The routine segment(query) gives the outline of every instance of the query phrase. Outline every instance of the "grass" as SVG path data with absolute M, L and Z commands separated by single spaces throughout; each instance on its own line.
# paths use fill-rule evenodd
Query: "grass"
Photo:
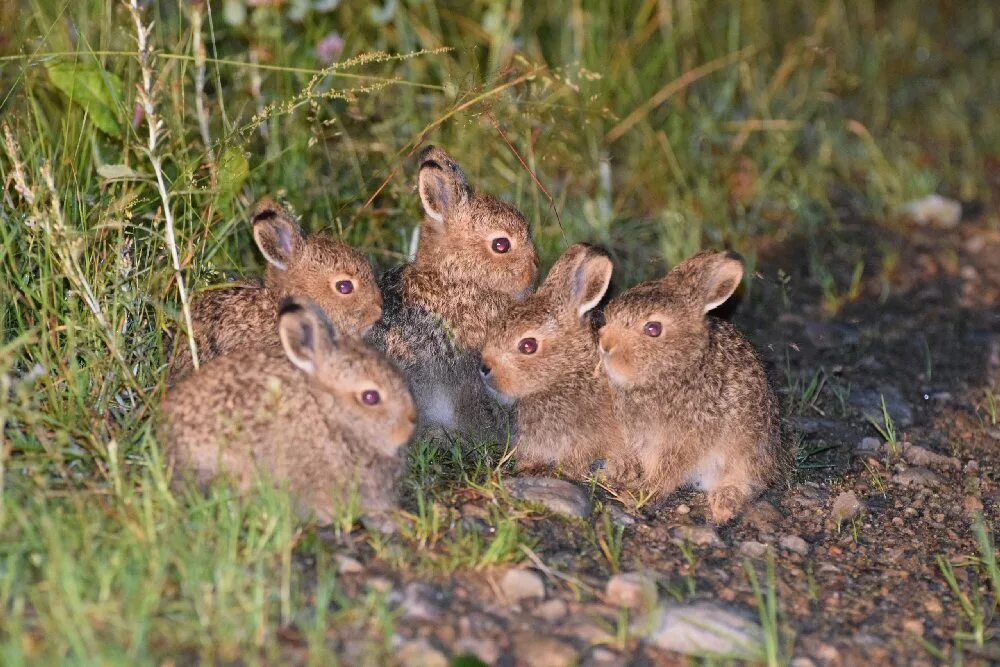
M 195 293 L 236 273 L 261 270 L 245 220 L 254 200 L 268 193 L 288 200 L 311 231 L 325 229 L 366 250 L 381 267 L 401 261 L 418 215 L 411 155 L 424 140 L 450 148 L 481 189 L 501 193 L 527 213 L 546 263 L 571 241 L 592 240 L 612 249 L 620 286 L 657 274 L 701 246 L 732 247 L 754 262 L 758 242 L 836 228 L 838 206 L 889 221 L 905 200 L 934 191 L 969 200 L 988 200 L 986 162 L 1000 141 L 1000 120 L 985 111 L 998 96 L 991 48 L 997 20 L 989 0 L 963 3 L 961 12 L 908 1 L 843 3 L 570 0 L 566 5 L 517 1 L 344 3 L 330 13 L 296 3 L 154 3 L 135 18 L 118 0 L 29 0 L 0 5 L 0 328 L 0 662 L 131 664 L 170 661 L 280 663 L 280 628 L 303 629 L 314 662 L 339 648 L 322 630 L 331 626 L 368 643 L 373 662 L 390 652 L 395 619 L 384 594 L 345 598 L 312 525 L 295 520 L 287 497 L 272 488 L 241 498 L 220 487 L 208 495 L 171 491 L 153 428 L 163 383 L 167 329 L 186 330 L 185 301 Z M 495 565 L 522 558 L 527 537 L 517 512 L 501 502 L 485 536 L 446 521 L 460 492 L 489 494 L 499 463 L 467 460 L 459 453 L 416 452 L 407 494 L 414 532 L 369 545 L 392 565 L 438 572 Z M 827 280 L 830 304 L 849 298 L 860 276 Z M 332 65 L 319 60 L 315 48 L 336 33 L 344 49 Z M 339 524 L 340 539 L 351 539 L 351 512 Z M 609 535 L 609 567 L 618 547 Z

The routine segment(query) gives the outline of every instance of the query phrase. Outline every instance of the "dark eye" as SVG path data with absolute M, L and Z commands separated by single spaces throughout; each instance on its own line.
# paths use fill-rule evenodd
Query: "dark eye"
M 519 352 L 526 355 L 534 354 L 537 350 L 538 346 L 537 339 L 529 337 L 519 341 L 518 346 Z
M 345 295 L 353 293 L 354 287 L 352 281 L 348 280 L 341 280 L 336 282 L 335 289 L 341 294 Z
M 375 405 L 379 403 L 381 399 L 379 392 L 375 390 L 367 390 L 361 393 L 361 398 L 362 402 L 366 405 L 371 406 Z
M 644 326 L 643 330 L 645 334 L 651 337 L 657 337 L 661 335 L 662 331 L 662 323 L 655 321 L 648 321 Z
M 492 242 L 492 250 L 498 254 L 502 254 L 506 253 L 510 250 L 511 244 L 509 239 L 505 237 L 497 237 Z

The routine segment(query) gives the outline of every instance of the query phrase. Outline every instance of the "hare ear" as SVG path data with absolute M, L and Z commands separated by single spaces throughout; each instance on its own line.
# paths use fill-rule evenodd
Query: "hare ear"
M 280 270 L 285 270 L 295 257 L 301 250 L 304 238 L 301 228 L 292 215 L 282 207 L 269 200 L 264 200 L 258 206 L 252 219 L 254 239 L 260 251 L 268 263 Z
M 322 358 L 333 350 L 337 341 L 336 330 L 322 309 L 313 303 L 303 299 L 287 298 L 281 304 L 278 324 L 279 336 L 286 356 L 297 368 L 310 375 L 315 374 Z
M 571 276 L 570 288 L 571 292 L 570 303 L 577 317 L 581 317 L 595 307 L 605 295 L 609 286 L 613 269 L 613 264 L 607 253 L 602 249 L 592 246 L 584 245 L 584 251 L 578 260 Z
M 708 264 L 702 283 L 703 312 L 707 313 L 724 303 L 735 291 L 739 286 L 744 276 L 744 266 L 742 258 L 737 254 L 730 252 L 717 253 Z
M 420 165 L 418 177 L 418 188 L 424 211 L 429 218 L 438 223 L 442 223 L 455 211 L 467 202 L 471 194 L 471 189 L 461 168 L 443 151 L 433 146 L 429 146 L 420 153 Z

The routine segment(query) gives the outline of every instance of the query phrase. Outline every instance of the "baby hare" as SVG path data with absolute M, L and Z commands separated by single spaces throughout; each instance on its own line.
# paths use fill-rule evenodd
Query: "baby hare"
M 206 291 L 195 300 L 192 309 L 193 331 L 201 364 L 239 349 L 278 345 L 274 323 L 281 298 L 294 295 L 307 297 L 323 308 L 342 333 L 359 337 L 381 316 L 382 298 L 369 262 L 361 252 L 333 239 L 317 235 L 305 237 L 299 224 L 290 213 L 269 199 L 258 204 L 252 218 L 254 240 L 268 264 L 263 282 L 246 281 L 232 287 Z M 171 366 L 169 381 L 172 385 L 192 370 L 192 359 L 183 332 L 179 332 L 176 355 Z
M 430 146 L 420 153 L 418 188 L 425 215 L 414 261 L 387 273 L 381 282 L 385 298 L 383 319 L 372 328 L 370 340 L 400 364 L 412 383 L 422 426 L 506 439 L 506 414 L 487 394 L 478 376 L 479 352 L 486 338 L 506 314 L 510 302 L 527 294 L 536 279 L 538 259 L 526 220 L 515 208 L 489 195 L 473 191 L 460 167 L 442 150 Z
M 414 430 L 416 411 L 404 379 L 380 354 L 356 338 L 340 335 L 320 307 L 303 299 L 287 299 L 281 306 L 277 329 L 281 346 L 241 350 L 216 359 L 169 390 L 163 409 L 163 432 L 169 459 L 181 473 L 190 474 L 203 485 L 221 475 L 229 476 L 244 490 L 260 475 L 287 485 L 304 514 L 314 514 L 320 522 L 331 522 L 356 493 L 367 524 L 380 529 L 391 529 L 390 515 L 397 503 L 395 488 L 405 465 L 399 449 L 408 442 Z
M 502 401 L 516 404 L 516 438 L 519 470 L 532 472 L 559 467 L 574 476 L 586 475 L 591 463 L 606 451 L 620 451 L 624 444 L 621 428 L 616 416 L 607 376 L 598 371 L 600 362 L 590 313 L 607 292 L 613 268 L 611 260 L 603 250 L 586 244 L 577 244 L 570 247 L 557 261 L 536 293 L 513 305 L 504 323 L 491 334 L 483 350 L 481 374 L 485 383 Z
M 705 316 L 728 299 L 744 277 L 742 259 L 731 253 L 702 252 L 676 266 L 661 280 L 640 284 L 614 299 L 605 310 L 606 322 L 598 335 L 602 364 L 610 381 L 624 425 L 628 447 L 608 459 L 608 476 L 663 496 L 686 483 L 707 490 L 712 522 L 724 523 L 767 486 L 782 478 L 790 456 L 782 445 L 777 403 L 762 365 L 751 344 L 729 322 Z

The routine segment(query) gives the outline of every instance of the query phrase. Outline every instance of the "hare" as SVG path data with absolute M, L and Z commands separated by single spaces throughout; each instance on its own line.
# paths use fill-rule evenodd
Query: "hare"
M 607 460 L 610 479 L 636 485 L 657 495 L 667 495 L 684 483 L 707 490 L 712 522 L 725 523 L 759 492 L 782 477 L 789 463 L 789 453 L 782 445 L 778 407 L 763 366 L 751 344 L 729 322 L 705 316 L 728 299 L 740 284 L 744 270 L 741 258 L 733 253 L 701 252 L 678 265 L 662 279 L 635 286 L 610 302 L 605 311 L 606 322 L 599 332 L 600 360 L 612 387 L 625 429 L 627 447 Z
M 298 223 L 290 213 L 268 198 L 258 204 L 252 219 L 254 240 L 268 264 L 263 282 L 245 281 L 232 287 L 207 291 L 194 301 L 192 309 L 193 332 L 201 364 L 239 349 L 278 345 L 278 340 L 274 324 L 280 299 L 292 295 L 306 296 L 322 307 L 342 332 L 354 336 L 361 336 L 381 315 L 382 297 L 369 262 L 361 252 L 331 238 L 316 235 L 305 237 Z M 169 385 L 177 382 L 193 369 L 192 359 L 185 340 L 179 340 L 169 375 Z
M 311 514 L 324 524 L 337 518 L 336 509 L 358 497 L 366 522 L 380 529 L 391 529 L 390 513 L 397 505 L 396 484 L 405 467 L 400 451 L 414 431 L 416 410 L 404 379 L 382 355 L 356 338 L 339 334 L 320 306 L 302 299 L 288 299 L 281 305 L 277 328 L 280 347 L 245 349 L 216 359 L 169 390 L 162 411 L 166 451 L 173 465 L 203 485 L 220 476 L 229 475 L 241 489 L 247 489 L 260 474 L 287 485 L 303 514 Z
M 488 334 L 498 325 L 513 301 L 527 295 L 536 278 L 538 259 L 526 220 L 515 208 L 491 196 L 474 192 L 461 168 L 443 150 L 427 146 L 419 156 L 418 188 L 425 216 L 414 261 L 387 273 L 381 280 L 385 301 L 382 320 L 373 327 L 369 340 L 401 365 L 409 378 L 417 403 L 422 433 L 435 429 L 506 440 L 508 427 L 507 412 L 488 396 L 478 376 L 479 352 Z
M 505 322 L 490 335 L 482 353 L 481 374 L 485 383 L 503 402 L 516 404 L 516 438 L 519 470 L 523 472 L 560 468 L 572 476 L 586 476 L 591 464 L 607 450 L 621 451 L 624 441 L 607 377 L 598 370 L 600 365 L 591 313 L 607 291 L 613 268 L 611 260 L 603 250 L 583 243 L 571 246 L 557 261 L 536 293 L 511 307 Z

